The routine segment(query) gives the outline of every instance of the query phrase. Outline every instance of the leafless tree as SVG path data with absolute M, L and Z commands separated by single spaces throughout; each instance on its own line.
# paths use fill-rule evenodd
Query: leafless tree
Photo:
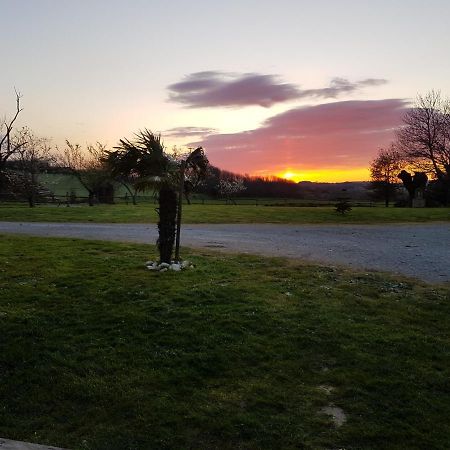
M 236 204 L 235 199 L 236 195 L 246 190 L 246 186 L 244 184 L 244 180 L 241 178 L 236 178 L 234 179 L 220 179 L 218 186 L 218 190 L 219 194 L 225 198 L 227 202 L 232 202 L 230 203 Z
M 54 161 L 54 157 L 51 153 L 51 148 L 49 140 L 45 138 L 37 137 L 29 128 L 22 128 L 19 133 L 22 142 L 24 143 L 11 158 L 16 172 L 15 182 L 13 183 L 12 188 L 15 192 L 26 197 L 30 207 L 34 207 L 39 196 L 47 193 L 46 190 L 39 181 L 39 174 Z
M 7 162 L 10 157 L 18 152 L 23 145 L 27 142 L 21 139 L 24 137 L 19 133 L 14 133 L 14 129 L 15 123 L 22 110 L 20 100 L 21 102 L 21 94 L 16 91 L 16 109 L 11 119 L 4 118 L 0 120 L 0 190 L 3 188 L 6 181 L 5 172 Z
M 171 152 L 171 158 L 182 168 L 184 166 L 183 172 L 184 176 L 183 185 L 183 194 L 186 201 L 190 206 L 191 202 L 190 198 L 192 193 L 198 189 L 202 184 L 206 177 L 206 166 L 209 165 L 209 161 L 205 166 L 196 164 L 184 164 L 184 161 L 188 161 L 195 149 L 189 147 L 187 151 L 183 151 L 176 146 L 173 146 Z
M 101 187 L 106 185 L 110 180 L 110 176 L 103 161 L 106 155 L 107 150 L 105 145 L 98 143 L 95 145 L 88 145 L 85 152 L 79 144 L 73 144 L 66 139 L 66 146 L 63 151 L 59 156 L 59 165 L 77 178 L 81 184 L 88 192 L 88 201 L 90 206 L 93 206 L 98 192 Z
M 424 96 L 418 96 L 415 106 L 406 113 L 403 118 L 404 125 L 397 133 L 398 144 L 408 161 L 417 169 L 431 174 L 448 189 L 450 188 L 450 99 L 442 97 L 439 91 L 432 91 Z
M 385 202 L 385 206 L 388 207 L 392 196 L 394 195 L 397 182 L 397 177 L 399 173 L 403 168 L 405 163 L 401 152 L 396 148 L 394 144 L 393 144 L 387 149 L 380 149 L 376 157 L 371 163 L 370 169 L 372 182 L 371 187 L 374 191 L 379 192 L 383 197 Z

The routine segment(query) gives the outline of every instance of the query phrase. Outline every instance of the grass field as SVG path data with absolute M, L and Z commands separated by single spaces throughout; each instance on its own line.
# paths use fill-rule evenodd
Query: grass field
M 65 198 L 66 194 L 72 192 L 76 197 L 88 198 L 88 192 L 74 175 L 62 174 L 44 173 L 39 175 L 39 182 L 43 184 L 48 189 L 55 194 L 56 197 Z M 117 185 L 116 188 L 116 196 L 124 196 L 127 191 L 123 186 Z
M 10 438 L 90 450 L 173 449 L 409 449 L 450 449 L 450 293 L 447 288 L 420 284 L 379 274 L 361 273 L 258 257 L 197 252 L 184 254 L 197 266 L 185 272 L 159 274 L 147 271 L 142 263 L 156 255 L 152 246 L 71 240 L 3 236 L 0 242 L 0 436 Z M 342 408 L 348 421 L 338 429 L 320 410 L 328 406 Z
M 450 208 L 395 208 L 373 207 L 356 207 L 350 212 L 344 215 L 337 214 L 331 206 L 309 207 L 259 206 L 251 205 L 202 205 L 198 204 L 184 206 L 183 221 L 187 223 L 334 223 L 384 223 L 409 222 L 450 221 Z M 122 204 L 114 205 L 101 205 L 90 207 L 86 205 L 66 207 L 46 206 L 42 205 L 35 208 L 30 208 L 25 205 L 12 205 L 4 203 L 0 205 L 0 220 L 15 221 L 33 221 L 119 223 L 145 223 L 157 221 L 156 204 L 148 203 L 135 206 Z

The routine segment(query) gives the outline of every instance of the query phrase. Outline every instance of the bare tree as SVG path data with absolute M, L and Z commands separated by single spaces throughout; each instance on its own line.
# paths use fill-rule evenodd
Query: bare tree
M 372 182 L 371 185 L 371 189 L 381 194 L 385 202 L 385 206 L 388 207 L 391 199 L 395 193 L 397 182 L 397 177 L 399 173 L 403 168 L 404 162 L 402 155 L 396 148 L 394 144 L 393 144 L 387 149 L 380 149 L 376 157 L 371 163 L 370 169 Z
M 48 192 L 39 181 L 39 174 L 54 161 L 54 157 L 51 153 L 49 139 L 38 137 L 28 128 L 23 128 L 20 132 L 21 140 L 25 142 L 11 158 L 16 172 L 15 182 L 12 183 L 12 189 L 19 194 L 25 196 L 30 207 L 34 207 L 39 196 L 43 195 Z
M 194 192 L 203 184 L 207 175 L 207 171 L 209 168 L 209 161 L 205 165 L 201 164 L 193 164 L 189 163 L 185 164 L 193 159 L 195 160 L 198 153 L 198 149 L 190 148 L 185 152 L 176 146 L 173 146 L 170 154 L 172 159 L 179 165 L 180 169 L 183 169 L 184 180 L 179 180 L 183 182 L 183 194 L 187 204 L 191 204 L 190 196 Z M 207 162 L 207 156 L 203 155 L 206 159 Z
M 417 169 L 432 174 L 441 183 L 445 186 L 447 191 L 450 189 L 450 99 L 442 97 L 439 91 L 432 91 L 424 96 L 418 96 L 415 106 L 406 113 L 403 118 L 404 125 L 397 133 L 398 144 L 408 161 Z
M 225 197 L 226 201 L 231 203 L 236 204 L 235 197 L 240 193 L 246 190 L 246 185 L 245 187 L 243 178 L 236 178 L 234 179 L 220 179 L 218 186 L 218 191 L 221 196 Z
M 190 149 L 189 153 L 179 160 L 178 183 L 178 194 L 177 217 L 175 253 L 175 260 L 180 261 L 180 238 L 182 214 L 182 206 L 183 194 L 188 199 L 190 195 L 185 193 L 186 187 L 187 185 L 192 191 L 206 176 L 207 170 L 209 163 L 202 147 L 199 147 L 194 150 Z
M 27 142 L 22 140 L 23 136 L 24 135 L 13 133 L 15 123 L 22 110 L 20 102 L 22 95 L 16 91 L 16 109 L 11 119 L 6 119 L 6 117 L 0 120 L 0 189 L 1 191 L 7 181 L 5 171 L 7 162 L 10 157 L 18 152 L 21 148 Z
M 100 190 L 107 185 L 111 180 L 110 175 L 103 161 L 107 154 L 106 146 L 100 143 L 96 143 L 96 145 L 88 145 L 85 152 L 79 144 L 73 144 L 66 139 L 66 146 L 59 158 L 60 165 L 78 179 L 81 184 L 88 192 L 88 200 L 89 206 L 93 206 Z

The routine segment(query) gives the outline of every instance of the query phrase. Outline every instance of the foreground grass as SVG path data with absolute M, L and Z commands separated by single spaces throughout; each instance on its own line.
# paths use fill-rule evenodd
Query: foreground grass
M 64 446 L 74 449 L 233 449 L 237 448 L 328 449 L 450 449 L 450 364 L 450 301 L 448 288 L 417 284 L 380 275 L 352 272 L 257 257 L 199 253 L 185 254 L 197 267 L 186 272 L 157 274 L 146 270 L 142 262 L 155 254 L 152 246 L 58 239 L 3 237 L 0 241 L 0 436 Z M 343 408 L 348 420 L 338 429 L 320 409 L 329 405 Z
M 373 207 L 356 207 L 349 213 L 345 215 L 337 214 L 332 206 L 310 207 L 265 206 L 245 205 L 201 205 L 197 204 L 184 206 L 183 219 L 185 223 L 330 223 L 385 223 L 410 222 L 450 221 L 450 208 L 395 208 Z M 35 208 L 30 208 L 25 205 L 0 205 L 0 220 L 15 221 L 89 222 L 106 223 L 145 223 L 157 221 L 156 205 L 147 203 L 135 206 L 121 204 L 113 205 L 57 207 L 53 206 L 39 206 Z

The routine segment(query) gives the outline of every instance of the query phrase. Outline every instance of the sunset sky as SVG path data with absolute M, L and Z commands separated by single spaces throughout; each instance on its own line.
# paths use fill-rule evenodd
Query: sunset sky
M 81 0 L 0 0 L 2 57 L 0 76 L 0 116 L 12 114 L 15 106 L 14 86 L 23 94 L 20 122 L 60 146 L 68 139 L 83 145 L 98 141 L 113 147 L 121 137 L 129 137 L 143 127 L 162 133 L 167 146 L 204 146 L 211 163 L 227 170 L 258 175 L 281 175 L 295 180 L 328 181 L 363 180 L 368 178 L 367 166 L 379 148 L 389 143 L 404 111 L 418 94 L 436 89 L 450 96 L 450 1 L 446 0 L 379 0 L 375 2 L 356 0 L 277 1 L 249 0 L 218 2 L 207 1 Z

